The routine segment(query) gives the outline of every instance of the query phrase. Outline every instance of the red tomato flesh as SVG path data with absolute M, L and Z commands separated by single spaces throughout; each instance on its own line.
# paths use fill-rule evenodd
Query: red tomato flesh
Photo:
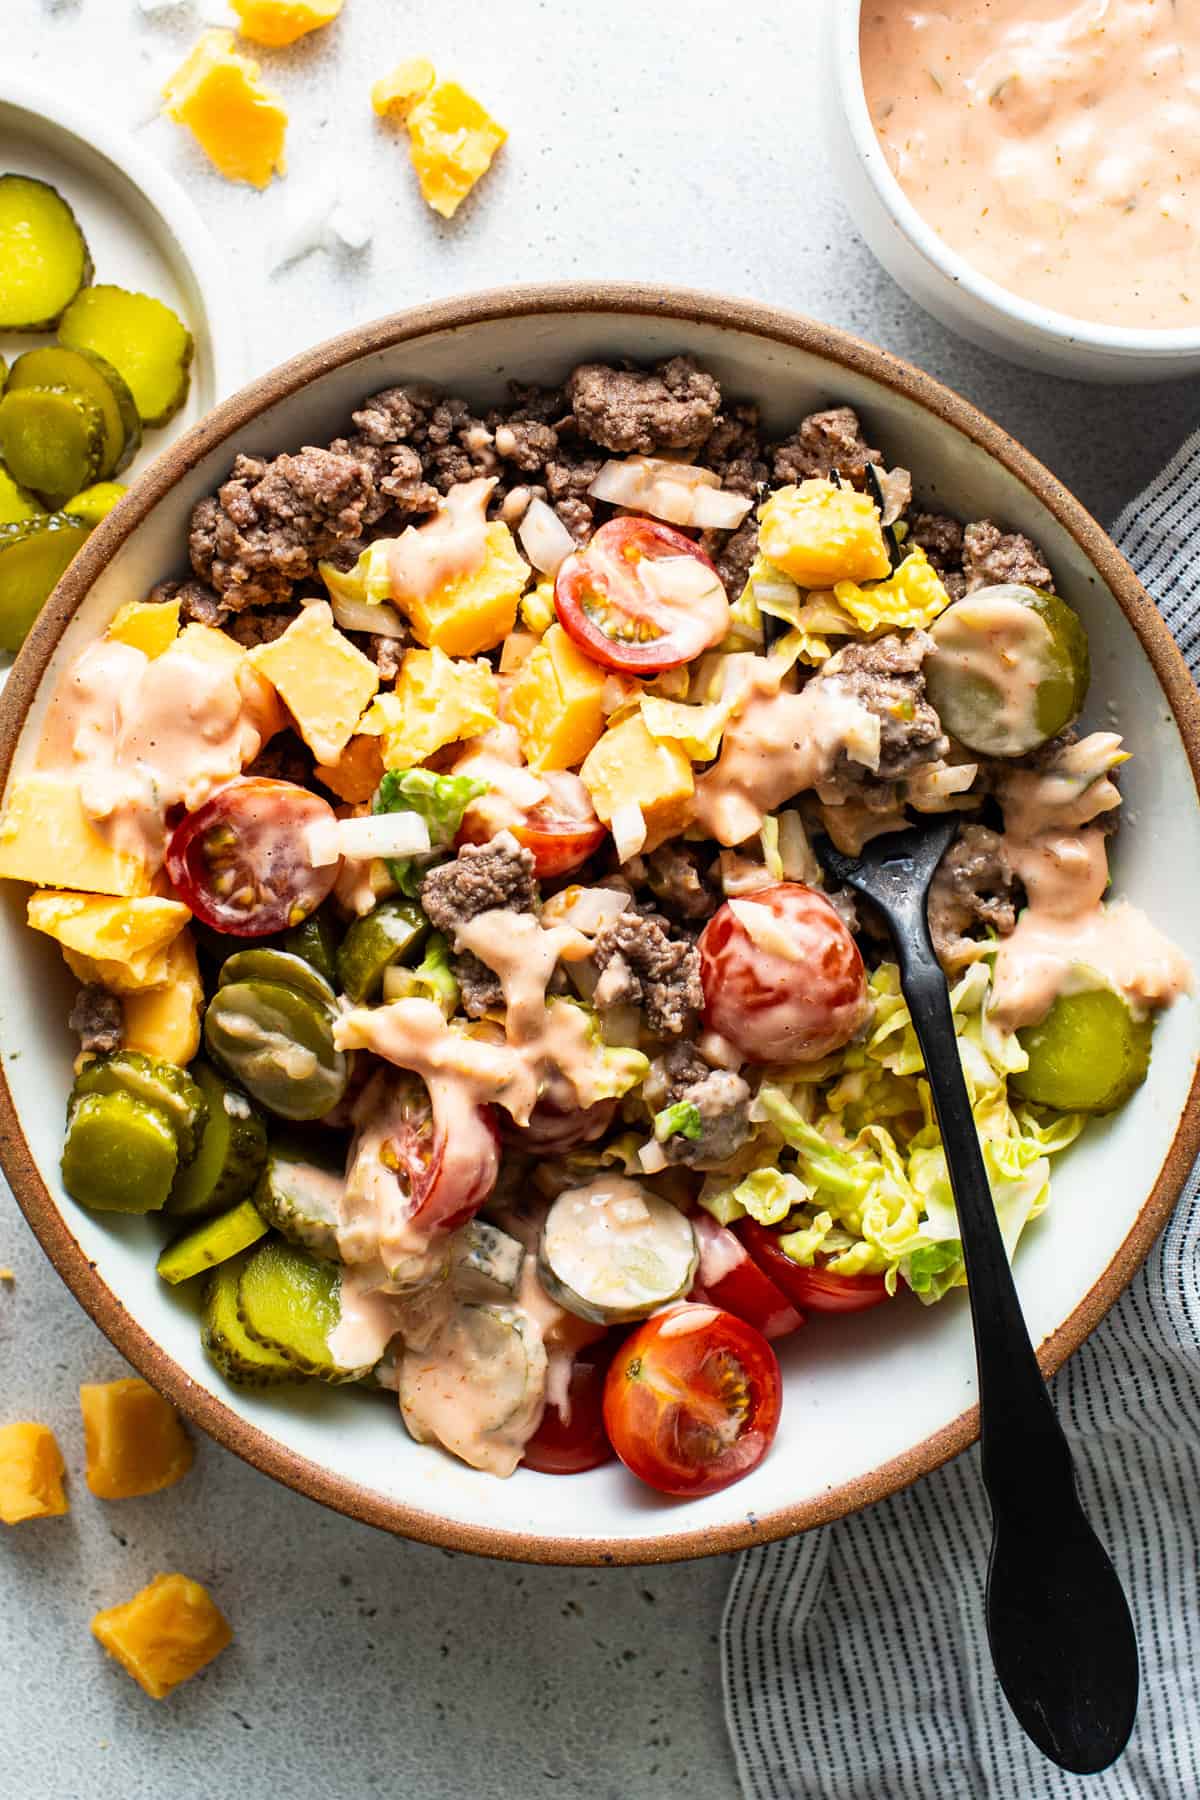
M 692 539 L 666 525 L 638 517 L 620 517 L 601 526 L 584 549 L 566 557 L 554 582 L 556 614 L 568 636 L 590 659 L 604 667 L 635 675 L 651 675 L 683 664 L 722 640 L 728 630 L 729 603 L 713 564 Z
M 847 1043 L 861 1024 L 867 1009 L 865 972 L 860 952 L 849 931 L 824 894 L 801 883 L 777 883 L 745 896 L 745 903 L 767 914 L 759 942 L 726 902 L 709 921 L 699 939 L 706 1024 L 734 1045 L 746 1059 L 760 1063 L 817 1061 Z M 795 948 L 796 956 L 782 954 L 765 940 L 780 929 Z
M 549 798 L 520 816 L 510 819 L 507 806 L 501 814 L 488 798 L 474 804 L 465 811 L 457 837 L 457 843 L 488 843 L 499 829 L 508 829 L 534 857 L 534 874 L 544 881 L 575 871 L 602 845 L 607 829 L 597 818 L 587 790 L 577 774 L 553 771 L 543 778 L 550 791 Z
M 526 1446 L 522 1461 L 528 1467 L 546 1474 L 574 1474 L 598 1467 L 613 1459 L 614 1452 L 604 1427 L 603 1406 L 606 1376 L 615 1340 L 609 1338 L 578 1354 L 571 1367 L 565 1415 L 549 1400 L 538 1428 Z
M 762 1460 L 774 1439 L 780 1416 L 783 1384 L 776 1355 L 762 1334 L 740 1318 L 715 1306 L 683 1303 L 646 1320 L 623 1341 L 610 1368 L 605 1387 L 604 1422 L 614 1449 L 630 1471 L 659 1491 L 676 1496 L 697 1496 L 715 1492 L 748 1475 Z
M 305 834 L 310 826 L 335 819 L 332 809 L 323 798 L 292 782 L 245 777 L 231 783 L 182 820 L 171 836 L 165 862 L 171 883 L 196 917 L 215 931 L 246 937 L 266 936 L 298 924 L 316 910 L 335 885 L 340 863 L 314 869 L 309 862 Z
M 432 1232 L 449 1232 L 468 1222 L 493 1189 L 499 1171 L 500 1139 L 493 1107 L 456 1108 L 447 1116 L 440 1091 L 432 1097 L 425 1084 L 415 1075 L 404 1080 L 403 1088 L 388 1119 L 387 1158 L 409 1198 L 408 1218 Z
M 805 1267 L 796 1263 L 781 1249 L 776 1232 L 745 1217 L 734 1228 L 753 1260 L 797 1306 L 824 1313 L 853 1313 L 869 1309 L 889 1298 L 883 1274 L 839 1275 L 819 1266 Z
M 701 1209 L 691 1216 L 700 1251 L 696 1286 L 688 1298 L 701 1298 L 736 1315 L 759 1330 L 769 1340 L 788 1335 L 803 1326 L 804 1316 L 792 1305 L 786 1293 L 756 1264 L 735 1234 Z

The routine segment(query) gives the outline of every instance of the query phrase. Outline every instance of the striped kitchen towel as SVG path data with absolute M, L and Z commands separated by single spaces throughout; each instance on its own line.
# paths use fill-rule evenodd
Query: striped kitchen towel
M 1200 1178 L 1195 1170 L 1172 1220 L 1130 1288 L 1053 1382 L 1056 1404 L 1074 1449 L 1087 1510 L 1126 1579 L 1138 1628 L 1143 1684 L 1138 1723 L 1123 1759 L 1097 1777 L 1059 1772 L 1028 1742 L 1008 1711 L 993 1676 L 983 1624 L 983 1588 L 990 1523 L 975 1450 L 880 1505 L 799 1538 L 747 1551 L 737 1563 L 724 1618 L 722 1649 L 727 1722 L 746 1800 L 1075 1800 L 1200 1800 Z M 1149 489 L 1120 516 L 1114 536 L 1154 596 L 1196 676 L 1200 671 L 1200 431 Z

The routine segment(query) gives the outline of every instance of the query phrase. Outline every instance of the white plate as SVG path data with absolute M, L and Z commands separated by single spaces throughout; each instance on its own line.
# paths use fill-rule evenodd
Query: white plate
M 195 338 L 195 354 L 187 403 L 165 428 L 147 431 L 137 458 L 118 479 L 129 485 L 157 454 L 240 384 L 245 375 L 243 334 L 217 248 L 187 195 L 132 138 L 111 129 L 99 116 L 66 104 L 47 92 L 0 76 L 0 173 L 24 174 L 51 183 L 71 206 L 87 239 L 95 267 L 94 281 L 139 290 L 161 300 L 177 312 Z M 0 353 L 9 363 L 24 350 L 53 341 L 53 334 L 0 333 Z
M 1200 757 L 1200 706 L 1165 627 L 1102 532 L 1045 471 L 970 406 L 883 353 L 775 309 L 702 296 L 610 286 L 530 289 L 439 303 L 336 339 L 244 391 L 158 466 L 80 555 L 77 580 L 93 582 L 59 643 L 53 638 L 72 596 L 65 592 L 34 632 L 0 713 L 0 753 L 20 721 L 18 689 L 42 679 L 15 750 L 15 767 L 32 754 L 50 684 L 127 596 L 182 568 L 190 506 L 220 482 L 238 448 L 270 454 L 337 436 L 362 398 L 392 383 L 424 379 L 494 405 L 509 379 L 557 381 L 578 361 L 627 357 L 646 362 L 688 351 L 718 375 L 727 395 L 755 397 L 780 436 L 816 407 L 844 401 L 860 409 L 875 443 L 914 470 L 919 492 L 967 518 L 990 516 L 1038 541 L 1089 631 L 1094 676 L 1086 723 L 1124 731 L 1135 756 L 1122 775 L 1124 825 L 1114 847 L 1114 889 L 1148 910 L 1200 968 L 1200 808 L 1181 721 Z M 701 1500 L 665 1501 L 615 1465 L 563 1480 L 525 1471 L 501 1482 L 408 1440 L 391 1404 L 363 1394 L 314 1387 L 292 1394 L 257 1395 L 228 1388 L 204 1358 L 191 1297 L 158 1281 L 153 1264 L 163 1233 L 153 1219 L 92 1216 L 64 1195 L 58 1173 L 74 1043 L 65 1024 L 74 988 L 53 945 L 24 928 L 24 891 L 7 882 L 0 898 L 0 1055 L 15 1117 L 0 1086 L 0 1157 L 44 1245 L 75 1292 L 128 1357 L 217 1437 L 277 1477 L 369 1521 L 434 1542 L 543 1561 L 652 1560 L 723 1550 L 835 1516 L 899 1487 L 969 1442 L 975 1382 L 971 1329 L 962 1294 L 925 1310 L 910 1296 L 858 1318 L 815 1320 L 780 1348 L 787 1381 L 781 1430 L 771 1455 L 745 1482 Z M 1200 1036 L 1200 1006 L 1189 996 L 1159 1023 L 1150 1078 L 1120 1113 L 1095 1123 L 1055 1167 L 1053 1204 L 1022 1240 L 1015 1271 L 1032 1338 L 1052 1367 L 1080 1341 L 1132 1274 L 1177 1192 L 1197 1132 L 1187 1110 Z

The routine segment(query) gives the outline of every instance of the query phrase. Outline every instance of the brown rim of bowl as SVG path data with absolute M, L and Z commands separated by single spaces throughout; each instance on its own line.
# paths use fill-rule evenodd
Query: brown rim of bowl
M 334 369 L 431 333 L 503 318 L 574 312 L 650 316 L 736 329 L 821 357 L 911 398 L 994 457 L 1048 508 L 1088 557 L 1134 629 L 1172 709 L 1200 794 L 1200 697 L 1168 628 L 1130 567 L 1100 526 L 1049 471 L 984 414 L 928 376 L 885 351 L 834 328 L 759 302 L 624 283 L 535 285 L 493 290 L 419 306 L 343 334 L 271 371 L 218 407 L 159 457 L 80 551 L 51 597 L 17 659 L 0 702 L 0 792 L 6 781 L 25 716 L 62 630 L 118 549 L 182 475 L 225 439 L 245 429 L 260 412 Z M 154 1342 L 107 1287 L 72 1235 L 35 1164 L 0 1065 L 0 1164 L 38 1241 L 75 1297 L 124 1356 L 184 1413 L 243 1459 L 300 1493 L 358 1520 L 428 1544 L 522 1562 L 562 1565 L 648 1564 L 728 1552 L 796 1534 L 886 1498 L 969 1447 L 978 1434 L 975 1406 L 898 1457 L 838 1488 L 759 1518 L 660 1536 L 586 1541 L 462 1525 L 390 1499 L 335 1475 L 293 1452 L 199 1386 Z M 1172 1210 L 1200 1148 L 1200 1078 L 1196 1074 L 1174 1138 L 1147 1200 L 1105 1272 L 1037 1353 L 1044 1375 L 1051 1375 L 1094 1328 L 1137 1270 Z

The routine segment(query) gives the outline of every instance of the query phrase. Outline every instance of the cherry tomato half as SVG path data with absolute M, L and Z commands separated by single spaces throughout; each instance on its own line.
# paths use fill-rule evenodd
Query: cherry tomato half
M 558 771 L 542 777 L 550 791 L 549 798 L 517 818 L 501 817 L 485 800 L 466 808 L 456 842 L 487 843 L 499 828 L 511 831 L 521 845 L 533 853 L 535 877 L 544 880 L 567 874 L 579 868 L 600 846 L 606 835 L 606 829 L 596 816 L 588 791 L 579 777 L 571 772 Z
M 373 1087 L 366 1090 L 357 1111 L 364 1125 L 378 1124 L 384 1142 L 383 1161 L 392 1172 L 408 1201 L 407 1218 L 431 1232 L 452 1231 L 468 1221 L 491 1192 L 499 1172 L 500 1140 L 493 1107 L 485 1106 L 448 1108 L 438 1087 L 432 1093 L 416 1075 L 388 1074 L 385 1101 Z
M 579 1353 L 572 1363 L 567 1394 L 566 1415 L 549 1399 L 538 1429 L 526 1445 L 522 1460 L 525 1466 L 542 1473 L 561 1475 L 578 1473 L 603 1465 L 615 1456 L 604 1427 L 603 1406 L 606 1374 L 617 1339 L 610 1337 Z
M 266 936 L 297 925 L 315 911 L 335 885 L 340 862 L 315 869 L 309 862 L 305 834 L 310 826 L 336 820 L 330 805 L 319 796 L 292 782 L 261 778 L 236 779 L 183 819 L 171 836 L 165 862 L 171 882 L 196 917 L 216 931 L 246 937 Z
M 622 1342 L 609 1371 L 604 1394 L 604 1422 L 614 1449 L 630 1471 L 661 1492 L 679 1496 L 712 1494 L 748 1474 L 763 1459 L 775 1436 L 781 1411 L 782 1383 L 776 1355 L 760 1331 L 719 1307 L 685 1303 L 647 1319 Z
M 729 603 L 716 569 L 692 539 L 666 525 L 638 517 L 620 517 L 601 526 L 584 549 L 566 557 L 554 582 L 557 617 L 572 641 L 596 664 L 629 674 L 650 675 L 679 666 L 722 640 L 729 627 Z
M 815 1312 L 852 1313 L 869 1309 L 889 1298 L 882 1274 L 838 1275 L 821 1266 L 804 1267 L 796 1263 L 781 1249 L 776 1232 L 747 1217 L 739 1221 L 734 1228 L 753 1260 L 796 1305 Z
M 792 1304 L 786 1292 L 759 1267 L 735 1234 L 700 1209 L 691 1216 L 699 1247 L 697 1282 L 689 1299 L 701 1298 L 736 1315 L 762 1332 L 767 1339 L 776 1339 L 790 1334 L 804 1325 L 804 1317 Z
M 756 1062 L 815 1062 L 848 1042 L 862 1022 L 867 1009 L 865 969 L 853 937 L 825 895 L 801 883 L 779 883 L 754 891 L 737 905 L 767 914 L 757 938 L 727 902 L 710 920 L 699 939 L 706 1024 L 733 1044 L 747 1058 Z M 783 934 L 794 955 L 772 947 L 771 938 Z

